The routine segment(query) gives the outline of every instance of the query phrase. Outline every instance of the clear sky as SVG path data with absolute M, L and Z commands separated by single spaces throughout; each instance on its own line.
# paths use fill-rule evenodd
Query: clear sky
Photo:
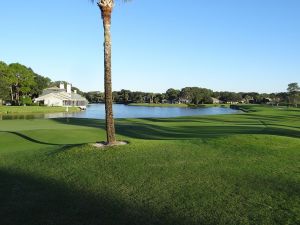
M 162 92 L 171 87 L 179 89 L 188 86 L 206 87 L 218 91 L 243 91 L 276 92 L 285 91 L 289 82 L 300 82 L 300 0 L 147 0 L 134 0 L 127 4 L 116 4 L 112 19 L 113 51 L 113 90 L 125 89 L 158 92 Z M 30 66 L 38 73 L 54 80 L 66 80 L 84 91 L 99 90 L 103 91 L 103 32 L 99 8 L 87 0 L 13 0 L 0 1 L 0 60 L 10 63 L 17 62 Z

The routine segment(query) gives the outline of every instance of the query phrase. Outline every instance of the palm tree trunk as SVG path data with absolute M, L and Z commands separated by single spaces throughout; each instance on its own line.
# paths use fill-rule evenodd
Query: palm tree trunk
M 111 17 L 112 9 L 113 9 L 112 5 L 98 4 L 102 13 L 103 24 L 104 30 L 104 65 L 105 73 L 104 77 L 105 99 L 106 122 L 107 144 L 112 144 L 116 142 L 115 133 L 115 129 L 113 115 L 112 102 L 113 104 L 112 97 L 112 93 L 111 70 L 111 35 L 110 31 L 111 23 Z

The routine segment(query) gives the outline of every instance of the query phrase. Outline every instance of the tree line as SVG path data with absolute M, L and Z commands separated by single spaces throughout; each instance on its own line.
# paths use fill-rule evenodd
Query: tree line
M 38 74 L 28 67 L 19 63 L 6 64 L 5 62 L 0 61 L 0 105 L 2 101 L 4 101 L 13 105 L 33 105 L 33 99 L 39 96 L 45 88 L 56 86 L 59 87 L 59 84 L 62 82 L 66 84 L 66 81 L 53 81 L 49 78 Z M 72 90 L 77 90 L 78 93 L 83 95 L 84 93 L 77 88 L 72 86 Z
M 156 104 L 171 103 L 172 104 L 181 103 L 196 105 L 218 103 L 236 103 L 259 104 L 288 105 L 297 106 L 300 101 L 300 89 L 298 83 L 292 83 L 288 85 L 287 92 L 275 93 L 239 92 L 231 92 L 227 91 L 221 92 L 199 87 L 185 87 L 180 90 L 172 88 L 170 88 L 164 93 L 156 93 L 137 91 L 132 91 L 124 89 L 112 93 L 114 102 L 117 103 L 127 104 L 134 103 L 149 103 Z M 32 101 L 42 93 L 43 89 L 54 86 L 59 87 L 60 82 L 67 83 L 66 81 L 53 81 L 49 78 L 36 73 L 30 68 L 18 63 L 7 64 L 1 61 L 0 62 L 0 99 L 10 103 L 13 105 L 33 105 Z M 86 97 L 90 103 L 104 103 L 104 93 L 98 91 L 88 92 L 83 92 L 76 87 L 72 87 L 72 90 L 77 90 L 78 93 Z
M 214 91 L 209 89 L 197 87 L 185 87 L 180 90 L 171 88 L 164 93 L 153 93 L 137 91 L 132 91 L 123 89 L 120 91 L 113 91 L 113 101 L 116 103 L 126 104 L 133 103 L 146 103 L 155 104 L 172 103 L 170 104 L 182 103 L 194 105 L 220 103 L 227 104 L 225 103 L 234 104 L 238 103 L 255 104 L 261 104 L 284 105 L 292 105 L 297 107 L 297 105 L 300 101 L 300 89 L 298 83 L 292 83 L 288 85 L 287 92 L 273 93 L 241 92 L 232 92 L 226 91 L 222 92 Z M 104 102 L 104 93 L 100 92 L 88 92 L 84 94 L 90 103 L 100 103 Z
M 43 89 L 49 86 L 51 82 L 50 78 L 42 76 L 36 73 L 30 68 L 18 63 L 13 63 L 8 65 L 0 60 L 0 99 L 8 101 L 12 104 L 16 105 L 27 104 L 31 104 L 33 99 L 41 94 Z

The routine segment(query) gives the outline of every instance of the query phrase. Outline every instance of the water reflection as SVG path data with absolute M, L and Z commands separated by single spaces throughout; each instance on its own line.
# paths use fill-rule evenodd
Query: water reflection
M 114 118 L 163 118 L 183 116 L 202 115 L 207 115 L 230 114 L 239 113 L 240 111 L 228 108 L 220 107 L 194 108 L 167 107 L 153 107 L 133 106 L 129 106 L 120 104 L 116 104 L 113 106 L 114 114 Z M 30 119 L 40 119 L 63 118 L 73 118 L 71 117 L 80 118 L 84 118 L 105 119 L 105 111 L 104 104 L 92 104 L 88 106 L 86 111 L 71 113 L 62 112 L 60 113 L 34 114 L 0 115 L 0 120 Z

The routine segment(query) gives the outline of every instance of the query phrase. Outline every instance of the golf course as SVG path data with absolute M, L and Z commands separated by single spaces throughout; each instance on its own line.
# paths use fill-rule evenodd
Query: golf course
M 76 112 L 80 111 L 80 109 L 76 107 L 67 107 L 69 108 L 63 107 L 49 107 L 31 106 L 7 106 L 1 106 L 0 109 L 0 115 L 9 115 L 28 114 L 37 114 L 48 113 L 67 112 L 65 111 L 72 112 Z
M 105 141 L 105 120 L 68 118 L 21 120 L 0 120 L 0 225 L 120 225 L 154 225 L 242 224 L 300 224 L 300 108 L 292 108 L 255 105 L 242 105 L 244 113 L 225 115 L 199 116 L 168 118 L 116 119 L 117 139 L 127 141 L 128 145 L 103 148 L 95 148 L 91 144 L 96 142 Z

